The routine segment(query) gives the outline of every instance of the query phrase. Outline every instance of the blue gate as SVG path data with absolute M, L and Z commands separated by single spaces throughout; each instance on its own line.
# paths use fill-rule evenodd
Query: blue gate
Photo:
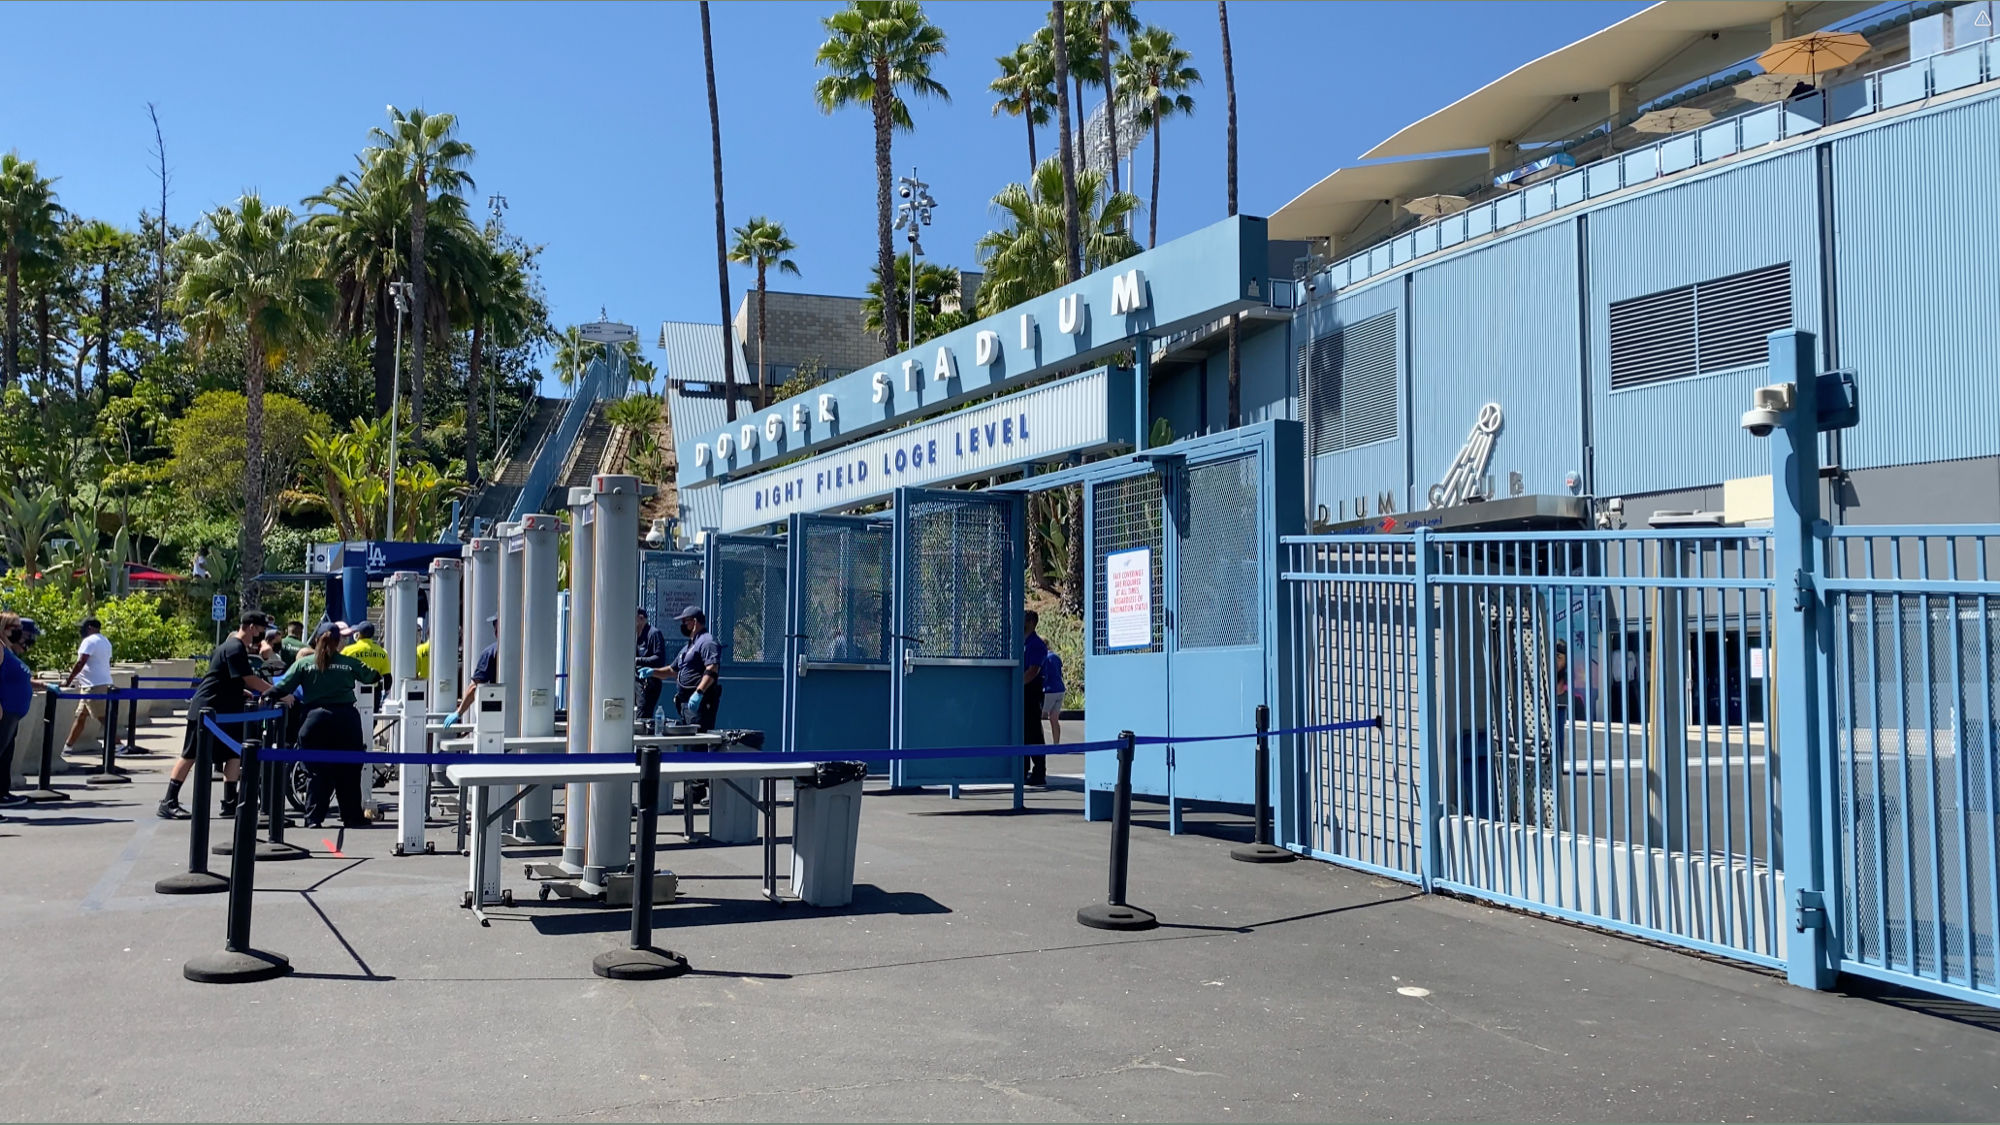
M 1827 600 L 1820 620 L 1833 772 L 1827 790 L 1836 814 L 1827 838 L 1837 857 L 1835 917 L 1842 970 L 1991 1005 L 2000 1001 L 2000 780 L 1999 774 L 2000 690 L 2000 526 L 1837 528 L 1828 533 L 1822 592 Z
M 783 726 L 787 597 L 787 542 L 778 536 L 710 535 L 706 543 L 707 594 L 702 603 L 709 609 L 711 629 L 719 644 L 725 685 L 717 716 L 717 726 L 732 729 L 756 729 L 776 736 Z
M 642 551 L 639 581 L 639 607 L 646 611 L 650 622 L 667 636 L 669 657 L 676 653 L 682 641 L 675 620 L 687 606 L 705 606 L 705 560 L 702 551 Z M 674 687 L 670 682 L 660 695 L 661 702 L 653 715 L 638 716 L 643 720 L 653 720 L 663 713 L 673 712 Z
M 789 604 L 784 673 L 784 750 L 802 754 L 887 747 L 890 739 L 891 668 L 889 646 L 894 531 L 887 522 L 861 517 L 795 514 L 790 517 L 787 586 Z
M 1020 650 L 1024 550 L 1023 503 L 1019 494 L 902 488 L 896 492 L 894 521 L 896 590 L 893 639 L 892 747 L 913 749 L 965 745 L 1014 745 L 1022 738 L 1023 716 Z M 952 785 L 1013 782 L 1020 802 L 1021 762 L 1017 757 L 997 756 L 988 758 L 892 760 L 889 778 L 894 786 Z

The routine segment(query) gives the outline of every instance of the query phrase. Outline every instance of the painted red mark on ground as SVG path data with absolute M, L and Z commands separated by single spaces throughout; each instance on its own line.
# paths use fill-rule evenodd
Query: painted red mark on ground
M 343 853 L 339 849 L 331 838 L 323 838 L 322 842 L 325 847 L 334 857 L 341 858 L 345 858 Z

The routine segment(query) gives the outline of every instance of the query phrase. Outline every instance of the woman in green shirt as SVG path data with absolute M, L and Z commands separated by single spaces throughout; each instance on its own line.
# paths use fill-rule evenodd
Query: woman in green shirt
M 344 636 L 351 633 L 343 623 L 331 622 L 321 625 L 310 646 L 270 690 L 275 697 L 297 694 L 306 714 L 298 729 L 299 746 L 306 749 L 362 751 L 369 747 L 356 706 L 356 684 L 374 684 L 380 676 L 361 661 L 340 652 Z M 319 828 L 327 814 L 330 792 L 338 798 L 342 822 L 348 828 L 368 827 L 363 811 L 360 786 L 363 766 L 359 763 L 309 763 L 310 780 L 305 826 Z

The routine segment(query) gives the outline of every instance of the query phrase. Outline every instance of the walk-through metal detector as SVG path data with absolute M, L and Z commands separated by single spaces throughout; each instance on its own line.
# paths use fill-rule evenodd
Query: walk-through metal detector
M 891 734 L 890 610 L 893 593 L 893 529 L 888 522 L 861 517 L 793 513 L 789 520 L 783 714 L 784 751 L 801 754 L 888 747 Z
M 684 642 L 675 619 L 688 605 L 704 606 L 705 555 L 700 550 L 680 551 L 646 550 L 640 554 L 638 572 L 638 607 L 647 610 L 649 622 L 665 634 L 668 656 L 673 658 Z M 663 685 L 659 706 L 660 711 L 669 714 L 669 721 L 679 722 L 678 716 L 671 715 L 676 684 L 670 679 Z M 656 715 L 637 715 L 640 721 L 652 721 Z
M 1285 679 L 1279 667 L 1287 624 L 1278 610 L 1276 555 L 1279 535 L 1300 533 L 1303 521 L 1301 429 L 1297 422 L 1273 421 L 1208 437 L 1190 439 L 1110 463 L 1084 477 L 1086 550 L 1089 566 L 1086 739 L 1110 739 L 1126 728 L 1143 734 L 1190 737 L 1251 731 L 1259 703 L 1284 716 Z M 1133 766 L 1133 793 L 1167 799 L 1171 831 L 1180 831 L 1182 802 L 1190 799 L 1248 805 L 1253 798 L 1253 747 L 1247 740 L 1138 754 Z M 1107 755 L 1086 758 L 1086 817 L 1108 819 L 1116 768 Z
M 896 492 L 893 525 L 895 567 L 892 655 L 891 747 L 898 749 L 1017 744 L 1023 735 L 1021 624 L 1024 593 L 1024 500 L 1016 493 L 901 488 Z M 951 785 L 1014 782 L 1017 806 L 1021 803 L 1022 760 L 1012 755 L 974 758 L 891 760 L 891 786 Z
M 709 615 L 709 626 L 718 643 L 721 658 L 723 691 L 717 714 L 719 729 L 752 729 L 775 735 L 784 724 L 786 664 L 787 540 L 776 536 L 710 534 L 705 542 L 705 591 L 700 601 Z

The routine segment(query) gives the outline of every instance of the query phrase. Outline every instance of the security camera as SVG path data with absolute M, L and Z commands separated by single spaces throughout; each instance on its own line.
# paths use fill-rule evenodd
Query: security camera
M 898 193 L 901 198 L 907 199 L 911 197 L 911 188 L 906 184 L 898 187 Z
M 1741 427 L 1755 437 L 1762 438 L 1768 437 L 1782 422 L 1782 415 L 1792 409 L 1794 392 L 1792 384 L 1780 384 L 1758 388 L 1753 393 L 1753 407 L 1742 414 L 1740 421 Z

